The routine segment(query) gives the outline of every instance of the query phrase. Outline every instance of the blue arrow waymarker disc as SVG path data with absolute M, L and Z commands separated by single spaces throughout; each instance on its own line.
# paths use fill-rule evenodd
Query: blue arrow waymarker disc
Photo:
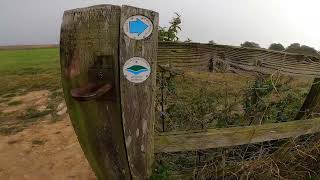
M 138 18 L 137 19 L 136 21 L 129 21 L 129 32 L 132 33 L 137 33 L 139 35 L 145 31 L 148 27 L 148 25 L 146 24 Z
M 129 37 L 133 39 L 140 40 L 144 39 L 151 35 L 151 34 L 153 30 L 153 24 L 150 19 L 144 16 L 138 15 L 134 16 L 132 16 L 127 19 L 123 27 L 125 34 Z

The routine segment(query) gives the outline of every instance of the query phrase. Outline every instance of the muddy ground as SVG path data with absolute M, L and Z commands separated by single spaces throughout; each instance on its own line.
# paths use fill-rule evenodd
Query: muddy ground
M 67 112 L 63 98 L 59 98 L 60 102 L 50 106 L 47 102 L 52 101 L 50 91 L 33 91 L 17 96 L 2 98 L 0 103 L 1 119 L 0 152 L 0 180 L 35 180 L 50 179 L 54 180 L 73 179 L 85 180 L 96 179 L 81 149 L 74 132 L 69 118 Z

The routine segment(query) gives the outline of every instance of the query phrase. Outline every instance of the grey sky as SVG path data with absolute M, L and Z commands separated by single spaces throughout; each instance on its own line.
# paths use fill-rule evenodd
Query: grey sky
M 167 26 L 175 11 L 182 15 L 183 24 L 180 36 L 182 40 L 189 38 L 196 42 L 207 42 L 211 40 L 221 44 L 237 45 L 247 40 L 256 42 L 266 47 L 273 42 L 280 42 L 286 45 L 294 42 L 298 42 L 304 44 L 320 49 L 320 13 L 319 9 L 320 5 L 320 0 L 0 0 L 0 45 L 33 44 L 45 44 L 58 43 L 60 27 L 62 16 L 64 10 L 93 5 L 98 4 L 125 4 L 154 10 L 160 13 L 160 26 Z

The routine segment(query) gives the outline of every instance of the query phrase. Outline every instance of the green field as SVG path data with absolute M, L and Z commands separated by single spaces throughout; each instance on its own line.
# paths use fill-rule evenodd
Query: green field
M 164 108 L 169 116 L 167 116 L 165 125 L 167 130 L 190 129 L 208 127 L 224 127 L 244 125 L 248 125 L 243 110 L 243 104 L 248 98 L 251 99 L 250 88 L 264 96 L 252 106 L 252 114 L 258 117 L 257 111 L 263 111 L 264 114 L 262 123 L 273 122 L 277 119 L 277 109 L 280 106 L 286 106 L 283 110 L 285 111 L 286 119 L 293 118 L 295 113 L 297 113 L 310 86 L 312 79 L 290 79 L 289 82 L 287 77 L 278 77 L 274 78 L 272 84 L 268 76 L 263 76 L 266 80 L 257 83 L 263 83 L 256 87 L 255 83 L 255 75 L 246 73 L 242 74 L 224 73 L 194 72 L 190 71 L 172 78 L 167 79 L 168 83 L 164 89 L 165 97 Z M 34 49 L 8 50 L 0 50 L 0 81 L 3 85 L 0 88 L 0 97 L 4 98 L 11 97 L 23 94 L 27 92 L 39 90 L 48 90 L 59 99 L 63 98 L 62 93 L 53 93 L 61 90 L 60 77 L 59 48 L 36 48 Z M 161 119 L 156 122 L 156 129 L 161 132 Z M 267 93 L 260 90 L 256 91 L 255 88 L 261 89 L 267 89 Z M 7 105 L 12 105 L 19 104 L 19 102 L 11 102 Z M 268 106 L 268 112 L 266 113 L 262 110 Z M 157 97 L 161 96 L 161 92 L 158 90 Z M 292 98 L 291 102 L 287 102 L 288 98 Z M 284 87 L 283 82 L 288 82 Z M 275 90 L 273 86 L 278 86 Z M 161 104 L 161 101 L 156 104 Z M 209 114 L 211 118 L 208 119 Z M 287 91 L 289 87 L 290 91 Z
M 0 50 L 0 80 L 1 84 L 0 89 L 0 134 L 8 135 L 16 133 L 23 130 L 35 122 L 42 120 L 46 115 L 50 115 L 52 120 L 57 120 L 56 107 L 63 101 L 63 97 L 61 89 L 60 78 L 59 49 L 57 48 L 38 48 L 36 49 L 14 50 Z M 36 97 L 20 97 L 23 96 L 28 96 L 28 93 L 36 92 L 40 92 L 40 90 L 44 90 L 49 93 L 45 96 L 30 95 Z M 50 98 L 47 103 L 46 98 Z M 42 110 L 40 106 L 44 106 Z
M 232 73 L 217 73 L 185 71 L 184 73 L 173 77 L 165 73 L 165 86 L 161 92 L 158 73 L 157 114 L 161 114 L 161 95 L 164 95 L 163 107 L 166 115 L 164 120 L 157 116 L 156 132 L 180 130 L 215 128 L 239 126 L 255 124 L 284 122 L 292 120 L 302 104 L 312 82 L 313 78 L 291 78 L 284 76 L 276 75 L 272 77 L 265 75 L 259 75 L 247 73 L 236 74 Z M 14 113 L 0 113 L 0 134 L 9 135 L 23 130 L 42 119 L 49 114 L 53 120 L 57 117 L 57 106 L 63 102 L 60 79 L 59 48 L 40 48 L 24 50 L 0 50 L 0 83 L 0 105 L 5 108 L 19 107 L 24 108 L 22 114 Z M 156 154 L 157 171 L 154 175 L 161 179 L 171 171 L 183 171 L 200 166 L 209 168 L 209 175 L 217 169 L 216 175 L 232 177 L 239 167 L 245 167 L 257 177 L 274 177 L 274 167 L 268 167 L 274 162 L 270 160 L 271 154 L 275 152 L 270 148 L 277 149 L 288 141 L 269 142 L 226 148 L 222 148 L 203 151 L 199 154 L 192 152 L 169 154 Z M 47 90 L 51 93 L 47 94 L 48 101 L 44 110 L 40 111 L 33 107 L 24 107 L 26 102 L 13 98 L 41 90 Z M 292 149 L 292 153 L 280 159 L 278 164 L 291 164 L 289 158 L 298 158 L 291 163 L 304 162 L 298 156 L 300 151 L 295 151 L 296 146 L 288 144 L 288 148 Z M 263 172 L 256 166 L 265 169 L 270 169 L 271 173 Z M 303 148 L 310 150 L 310 154 L 315 154 L 311 146 Z M 307 142 L 303 136 L 298 142 Z M 306 176 L 303 171 L 300 176 Z M 279 168 L 286 170 L 285 166 Z M 297 170 L 292 167 L 292 171 Z M 292 176 L 287 173 L 287 177 Z M 315 168 L 310 165 L 311 169 Z
M 55 90 L 61 88 L 60 83 L 60 75 L 59 52 L 59 48 L 50 48 L 46 49 L 38 48 L 40 49 L 16 50 L 4 50 L 0 51 L 0 75 L 1 73 L 0 81 L 2 85 L 0 87 L 0 96 L 7 96 L 14 95 L 33 90 L 46 89 L 51 90 Z

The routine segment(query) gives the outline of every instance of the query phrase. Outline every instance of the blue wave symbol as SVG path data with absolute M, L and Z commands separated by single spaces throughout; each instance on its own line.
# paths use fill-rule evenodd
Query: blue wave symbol
M 136 71 L 129 69 L 126 70 L 135 75 L 141 74 L 140 73 L 148 71 L 148 69 L 143 69 Z

